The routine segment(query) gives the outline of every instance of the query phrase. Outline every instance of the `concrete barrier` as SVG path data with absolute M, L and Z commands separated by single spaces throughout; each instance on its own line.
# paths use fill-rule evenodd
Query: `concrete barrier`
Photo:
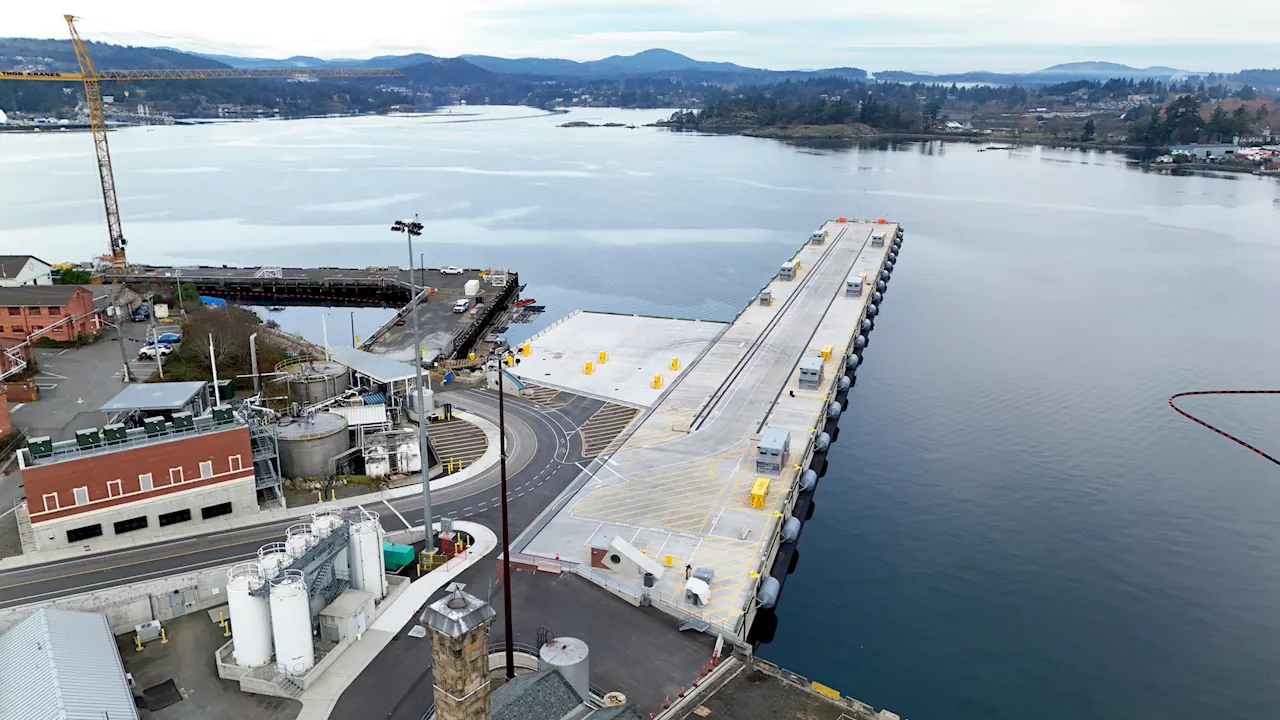
M 163 622 L 172 618 L 218 606 L 226 602 L 227 565 L 206 569 L 33 603 L 0 609 L 0 633 L 29 616 L 33 612 L 44 607 L 104 613 L 114 634 L 121 634 L 133 631 L 136 625 L 154 619 Z

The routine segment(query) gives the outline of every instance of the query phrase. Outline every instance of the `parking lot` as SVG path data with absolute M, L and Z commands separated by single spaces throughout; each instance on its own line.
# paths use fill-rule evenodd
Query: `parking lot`
M 107 328 L 95 344 L 72 348 L 35 348 L 32 353 L 38 369 L 35 379 L 39 390 L 39 400 L 32 402 L 11 404 L 10 411 L 14 424 L 32 436 L 48 435 L 56 441 L 73 438 L 76 429 L 109 423 L 109 418 L 96 409 L 121 390 L 124 382 L 121 344 L 117 342 L 115 329 Z M 147 331 L 147 323 L 127 323 L 122 326 L 123 344 L 133 382 L 143 381 L 157 370 L 155 360 L 137 360 L 137 353 L 144 343 Z

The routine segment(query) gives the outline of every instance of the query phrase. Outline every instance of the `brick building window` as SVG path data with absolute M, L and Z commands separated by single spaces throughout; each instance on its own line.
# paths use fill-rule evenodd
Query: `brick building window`
M 170 484 L 183 483 L 183 467 L 177 467 L 175 468 L 171 468 L 169 472 L 170 476 Z
M 101 524 L 95 524 L 73 529 L 67 531 L 67 536 L 68 542 L 72 543 L 81 541 L 96 537 L 102 536 L 103 532 Z
M 13 316 L 17 316 L 21 315 L 21 307 L 14 307 L 10 306 L 12 307 L 8 307 L 8 315 Z
M 153 488 L 153 479 L 151 473 L 139 474 L 139 483 L 141 492 L 150 492 Z
M 61 316 L 63 313 L 63 309 L 59 307 L 48 307 L 47 310 L 48 315 L 55 317 Z
M 229 456 L 228 460 L 229 464 L 229 471 L 233 472 L 243 470 L 243 465 L 241 455 L 238 454 Z
M 42 309 L 39 307 L 30 307 L 28 310 L 28 314 L 31 316 L 38 316 L 42 314 Z
M 122 488 L 122 480 L 116 479 L 107 482 L 108 497 L 111 498 L 118 497 L 123 495 Z
M 11 326 L 11 332 L 15 334 L 25 334 L 24 328 L 20 326 Z
M 45 512 L 58 510 L 60 508 L 58 494 L 56 493 L 43 494 L 43 501 Z
M 192 517 L 190 509 L 184 509 L 158 515 L 158 524 L 162 527 L 182 522 L 190 521 Z
M 44 329 L 44 325 L 33 325 L 31 328 L 31 333 L 34 334 Z
M 89 504 L 89 498 L 87 486 L 81 486 L 83 487 L 74 488 L 73 493 L 75 505 L 79 506 Z
M 114 522 L 114 531 L 117 535 L 148 527 L 148 518 L 145 516 L 140 516 L 120 521 Z
M 206 520 L 211 518 L 233 513 L 232 505 L 229 501 L 221 504 L 203 507 L 201 511 L 202 518 Z
M 212 461 L 201 461 L 199 467 L 200 475 L 201 479 L 205 479 L 213 477 L 213 465 Z

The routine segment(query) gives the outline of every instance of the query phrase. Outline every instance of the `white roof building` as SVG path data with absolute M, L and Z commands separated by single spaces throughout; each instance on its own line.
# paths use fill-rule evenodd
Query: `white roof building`
M 0 675 L 5 681 L 0 697 L 0 718 L 19 720 L 70 720 L 106 718 L 113 720 L 137 720 L 139 716 L 110 627 L 103 614 L 43 608 L 0 635 Z
M 0 287 L 13 287 L 27 285 L 49 285 L 53 284 L 51 275 L 52 271 L 51 265 L 36 257 L 29 255 L 0 255 Z

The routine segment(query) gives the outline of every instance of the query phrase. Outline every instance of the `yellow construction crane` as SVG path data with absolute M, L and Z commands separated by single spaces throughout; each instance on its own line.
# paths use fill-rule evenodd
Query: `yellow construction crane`
M 104 81 L 219 79 L 326 78 L 397 77 L 403 73 L 391 68 L 230 68 L 129 70 L 97 70 L 87 49 L 77 30 L 74 15 L 65 15 L 74 49 L 81 72 L 75 73 L 0 70 L 0 80 L 82 81 L 84 85 L 108 225 L 110 245 L 110 260 L 113 266 L 122 267 L 127 265 L 125 248 L 126 242 L 122 230 L 108 143 L 104 111 L 99 83 Z

